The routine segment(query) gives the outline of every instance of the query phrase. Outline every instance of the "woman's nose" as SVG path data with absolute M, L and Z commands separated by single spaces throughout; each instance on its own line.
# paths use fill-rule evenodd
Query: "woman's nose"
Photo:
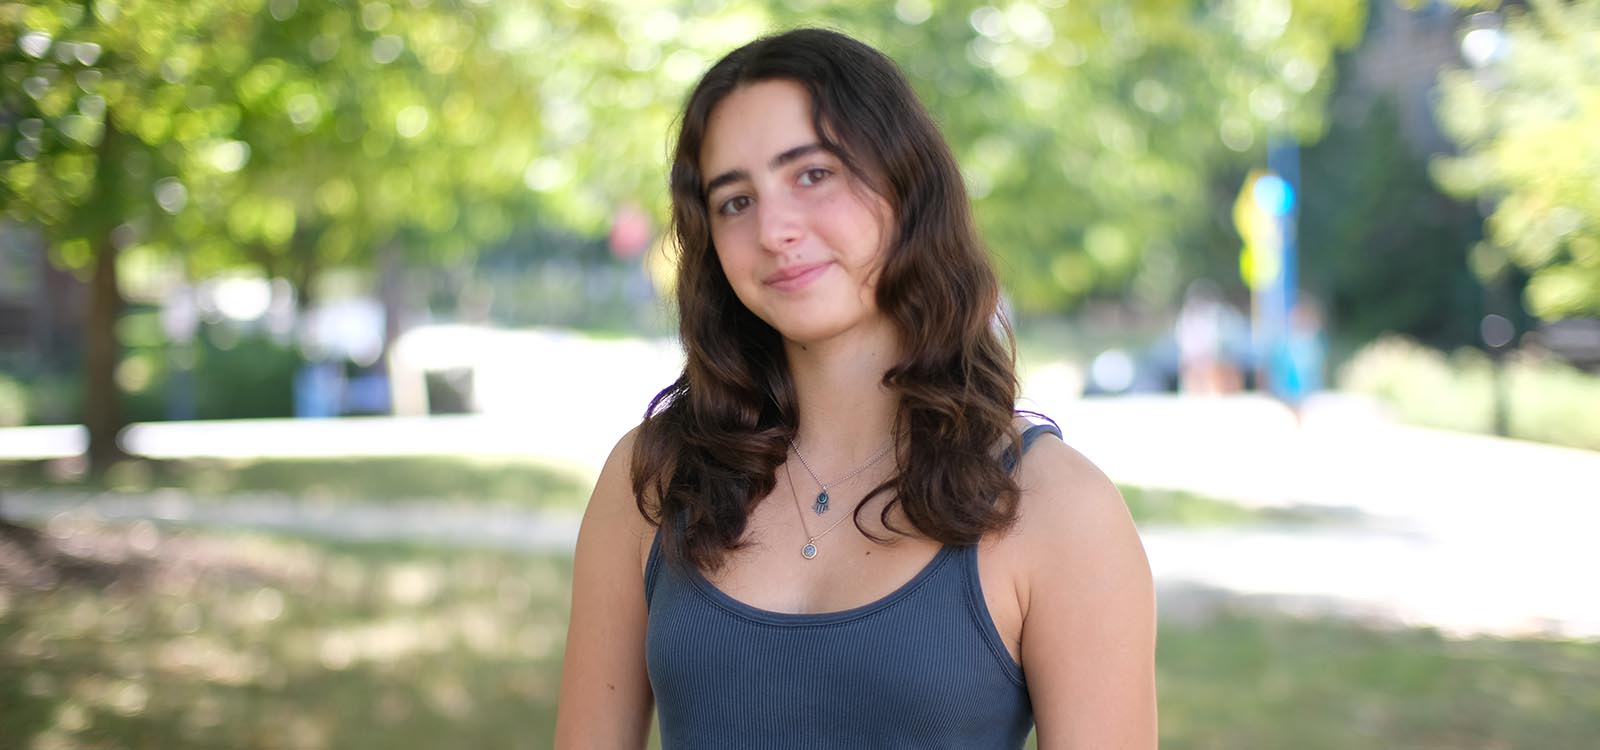
M 799 213 L 791 203 L 780 198 L 763 201 L 757 207 L 760 226 L 760 237 L 764 247 L 770 251 L 782 251 L 796 244 L 803 235 L 803 225 Z

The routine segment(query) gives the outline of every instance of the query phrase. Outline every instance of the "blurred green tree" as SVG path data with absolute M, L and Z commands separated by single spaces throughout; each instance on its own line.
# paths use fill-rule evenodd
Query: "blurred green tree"
M 1517 267 L 1530 274 L 1523 300 L 1529 312 L 1546 319 L 1600 315 L 1600 0 L 1533 0 L 1528 6 L 1507 8 L 1504 28 L 1469 29 L 1463 44 L 1480 57 L 1478 68 L 1446 71 L 1441 77 L 1438 112 L 1445 131 L 1461 146 L 1461 155 L 1436 159 L 1432 166 L 1437 182 L 1456 196 L 1485 198 L 1493 207 L 1485 227 L 1486 240 L 1474 246 L 1470 259 L 1473 270 L 1485 283 L 1493 284 Z
M 615 0 L 576 4 L 549 0 L 377 0 L 356 4 L 319 0 L 65 1 L 0 4 L 0 200 L 8 217 L 43 228 L 57 264 L 81 271 L 94 289 L 87 318 L 86 415 L 97 467 L 116 452 L 118 257 L 175 256 L 196 276 L 248 262 L 293 282 L 304 304 L 321 269 L 389 257 L 441 259 L 464 256 L 536 221 L 597 235 L 627 203 L 664 216 L 667 138 L 686 90 L 716 57 L 763 32 L 803 23 L 835 26 L 878 46 L 900 62 L 931 107 L 961 160 L 980 222 L 1019 308 L 1060 311 L 1092 293 L 1133 289 L 1148 300 L 1164 303 L 1181 282 L 1185 256 L 1217 250 L 1184 246 L 1215 200 L 1216 177 L 1262 161 L 1268 136 L 1319 137 L 1334 53 L 1357 42 L 1367 10 L 1361 0 L 1105 0 L 1012 2 L 901 0 L 894 2 Z
M 604 228 L 607 206 L 631 202 L 666 216 L 665 166 L 672 124 L 688 88 L 717 57 L 763 33 L 802 24 L 834 27 L 873 44 L 899 63 L 938 120 L 964 169 L 977 218 L 1017 306 L 1029 311 L 1060 311 L 1095 293 L 1119 294 L 1130 287 L 1148 302 L 1166 303 L 1183 281 L 1189 255 L 1219 251 L 1186 244 L 1218 241 L 1214 232 L 1196 232 L 1217 201 L 1216 176 L 1241 173 L 1244 166 L 1263 163 L 1269 136 L 1315 141 L 1325 129 L 1324 102 L 1331 88 L 1333 55 L 1358 43 L 1367 18 L 1362 0 L 1101 0 L 1013 2 L 902 0 L 892 3 L 774 0 L 727 3 L 680 0 L 600 0 L 576 10 L 559 3 L 525 5 L 507 15 L 540 16 L 539 27 L 563 44 L 529 49 L 529 61 L 544 69 L 543 139 L 526 178 L 554 215 L 581 232 Z M 1226 254 L 1237 255 L 1237 237 L 1225 237 Z
M 1403 138 L 1394 102 L 1386 95 L 1372 103 L 1363 117 L 1335 119 L 1326 137 L 1302 153 L 1302 182 L 1305 194 L 1319 196 L 1302 204 L 1299 222 L 1301 273 L 1306 288 L 1321 298 L 1338 324 L 1338 343 L 1353 347 L 1372 341 L 1386 332 L 1400 331 L 1445 350 L 1477 343 L 1483 301 L 1480 284 L 1468 267 L 1464 251 L 1481 237 L 1480 218 L 1473 207 L 1444 196 L 1428 176 L 1425 162 Z
M 90 290 L 85 318 L 85 420 L 90 432 L 89 453 L 93 467 L 102 468 L 118 455 L 115 437 L 123 422 L 114 375 L 121 354 L 114 327 L 123 305 L 117 274 L 118 256 L 141 233 L 156 237 L 165 227 L 162 208 L 179 209 L 185 197 L 181 181 L 172 176 L 181 169 L 182 147 L 163 148 L 172 136 L 141 137 L 140 123 L 163 118 L 184 105 L 184 90 L 164 80 L 160 52 L 171 37 L 203 30 L 210 18 L 230 10 L 226 2 L 197 2 L 187 9 L 122 14 L 118 5 L 56 2 L 0 5 L 0 68 L 6 81 L 0 95 L 0 191 L 7 217 L 35 224 L 45 232 L 53 260 L 87 278 Z M 198 116 L 185 117 L 185 141 L 209 134 L 210 124 Z
M 895 3 L 814 7 L 782 17 L 783 23 L 820 16 L 879 44 L 907 70 L 944 128 L 966 173 L 977 217 L 1019 308 L 1036 311 L 1061 310 L 1092 294 L 1132 294 L 1154 305 L 1169 302 L 1193 265 L 1187 257 L 1216 250 L 1184 245 L 1211 238 L 1197 231 L 1219 199 L 1212 188 L 1217 175 L 1264 163 L 1269 136 L 1315 141 L 1325 129 L 1324 102 L 1331 87 L 1333 55 L 1359 42 L 1367 6 L 1358 0 L 1234 0 L 1223 2 L 1172 0 L 989 3 L 904 1 Z M 1237 254 L 1237 239 L 1229 237 L 1229 257 Z
M 200 275 L 250 262 L 294 283 L 303 305 L 310 299 L 318 271 L 337 264 L 370 263 L 378 248 L 444 258 L 503 237 L 534 205 L 523 179 L 538 139 L 537 73 L 500 33 L 511 23 L 477 2 L 347 4 L 296 0 L 200 0 L 193 2 L 52 2 L 0 5 L 0 73 L 8 83 L 0 97 L 0 197 L 7 217 L 43 228 L 55 263 L 81 272 L 92 290 L 85 320 L 85 414 L 92 466 L 100 469 L 117 456 L 115 437 L 122 424 L 114 372 L 122 356 L 114 328 L 122 303 L 117 273 L 119 257 L 153 254 L 179 258 L 191 274 Z
M 204 249 L 192 261 L 202 272 L 233 263 L 239 249 L 270 275 L 290 279 L 302 307 L 311 303 L 317 273 L 337 265 L 370 265 L 381 252 L 435 262 L 460 256 L 507 236 L 520 216 L 536 209 L 523 177 L 539 138 L 537 71 L 496 35 L 503 19 L 485 4 L 468 2 L 350 4 L 273 0 L 249 18 L 254 29 L 237 67 L 225 73 L 230 111 L 237 111 L 237 128 L 210 152 L 212 170 L 193 171 L 196 211 L 177 216 L 177 233 L 187 245 Z

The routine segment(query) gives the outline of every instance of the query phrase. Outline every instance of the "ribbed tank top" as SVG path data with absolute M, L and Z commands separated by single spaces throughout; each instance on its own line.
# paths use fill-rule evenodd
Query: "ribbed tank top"
M 658 722 L 663 750 L 875 748 L 1021 748 L 1033 725 L 1032 706 L 1020 665 L 1008 653 L 991 618 L 979 582 L 976 545 L 946 546 L 910 581 L 876 602 L 837 612 L 806 614 L 779 613 L 753 607 L 726 595 L 691 566 L 669 564 L 661 557 L 659 532 L 650 549 L 644 576 L 648 613 L 646 652 L 648 674 L 658 708 Z M 1062 434 L 1052 425 L 1036 425 L 1023 432 L 1023 452 L 1043 433 Z M 1010 472 L 1020 458 L 1008 451 L 1002 462 Z

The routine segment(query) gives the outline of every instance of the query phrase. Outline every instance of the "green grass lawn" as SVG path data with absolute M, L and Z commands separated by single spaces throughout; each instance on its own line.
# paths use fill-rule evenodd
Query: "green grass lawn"
M 567 609 L 570 561 L 564 557 L 425 547 L 331 544 L 252 534 L 173 532 L 139 525 L 52 527 L 49 543 L 64 553 L 32 558 L 15 533 L 0 553 L 0 735 L 7 747 L 290 748 L 547 747 L 552 727 Z M 1213 615 L 1162 625 L 1159 656 L 1163 748 L 1539 748 L 1591 748 L 1600 733 L 1600 644 L 1444 638 L 1430 630 L 1388 630 L 1223 608 Z
M 58 543 L 96 562 L 52 586 L 16 581 L 0 587 L 0 738 L 31 738 L 17 747 L 332 748 L 538 747 L 551 734 L 567 608 L 570 562 L 566 557 L 368 545 L 341 546 L 254 535 L 159 532 L 146 524 L 116 529 L 81 527 Z
M 1118 485 L 1133 519 L 1142 526 L 1154 525 L 1207 526 L 1264 524 L 1287 525 L 1319 525 L 1358 524 L 1361 520 L 1360 514 L 1342 509 L 1302 506 L 1280 507 L 1252 507 L 1184 491 L 1138 487 L 1130 485 Z
M 1171 750 L 1211 748 L 1292 748 L 1303 750 L 1358 748 L 1403 748 L 1423 750 L 1514 748 L 1575 750 L 1596 747 L 1600 739 L 1600 644 L 1492 639 L 1449 640 L 1432 630 L 1374 629 L 1342 622 L 1232 613 L 1198 624 L 1163 623 L 1158 650 L 1162 747 Z
M 102 478 L 62 470 L 58 461 L 0 461 L 0 487 L 49 489 L 84 492 L 114 491 L 135 493 L 174 488 L 207 500 L 245 493 L 272 493 L 305 500 L 402 502 L 422 499 L 469 505 L 496 503 L 550 510 L 582 510 L 592 485 L 592 478 L 532 461 L 451 456 L 419 456 L 411 457 L 356 457 L 317 459 L 202 459 L 168 460 L 136 459 L 122 462 Z M 1327 523 L 1341 520 L 1333 514 L 1313 509 L 1252 508 L 1191 493 L 1123 485 L 1121 490 L 1134 518 L 1142 524 L 1212 525 L 1263 522 L 1288 523 Z
M 136 458 L 116 464 L 103 478 L 73 471 L 62 461 L 0 461 L 0 487 L 39 488 L 89 492 L 108 490 L 135 493 L 174 488 L 205 498 L 257 492 L 279 493 L 309 500 L 452 501 L 470 504 L 489 502 L 521 504 L 539 509 L 580 509 L 586 501 L 593 479 L 531 460 L 497 459 L 461 456 L 404 456 L 396 457 L 350 457 L 307 459 L 197 459 L 163 460 Z

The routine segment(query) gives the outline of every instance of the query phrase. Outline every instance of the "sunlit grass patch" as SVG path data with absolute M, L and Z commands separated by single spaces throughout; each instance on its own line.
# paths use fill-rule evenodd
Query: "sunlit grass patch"
M 1253 507 L 1186 491 L 1118 485 L 1133 519 L 1141 525 L 1194 526 L 1240 525 L 1270 523 L 1280 525 L 1310 524 L 1317 525 L 1359 522 L 1359 516 L 1334 509 L 1305 507 Z
M 96 491 L 145 492 L 160 489 L 179 489 L 204 498 L 256 492 L 282 493 L 309 500 L 450 500 L 469 504 L 486 502 L 509 503 L 535 508 L 562 509 L 582 508 L 593 480 L 536 461 L 458 456 L 398 456 L 394 457 L 347 457 L 316 459 L 193 459 L 171 460 L 132 459 L 116 465 L 99 479 L 61 466 L 61 462 L 33 461 L 0 461 L 0 483 L 4 486 Z
M 350 748 L 499 747 L 541 743 L 551 730 L 568 601 L 569 558 L 383 545 L 337 545 L 255 535 L 182 533 L 166 535 L 145 524 L 122 528 L 77 526 L 67 538 L 45 538 L 98 564 L 102 576 L 92 581 L 14 563 L 28 556 L 13 543 L 1 549 L 8 557 L 0 587 L 0 734 L 36 747 L 241 747 Z
M 1381 629 L 1346 622 L 1234 613 L 1197 623 L 1163 622 L 1158 653 L 1162 748 L 1295 748 L 1304 750 L 1390 747 L 1471 750 L 1507 748 L 1591 749 L 1600 733 L 1600 644 L 1481 639 L 1451 640 L 1429 629 Z
M 7 487 L 140 493 L 176 488 L 202 499 L 249 493 L 273 493 L 312 502 L 349 500 L 398 501 L 422 499 L 460 503 L 465 506 L 488 504 L 522 506 L 532 509 L 575 510 L 584 507 L 593 479 L 532 461 L 450 456 L 404 456 L 313 459 L 238 459 L 132 460 L 119 463 L 102 479 L 63 471 L 43 461 L 0 461 L 0 483 Z M 1202 525 L 1266 522 L 1329 522 L 1335 516 L 1310 510 L 1254 508 L 1189 492 L 1122 485 L 1121 490 L 1135 519 L 1142 523 Z

